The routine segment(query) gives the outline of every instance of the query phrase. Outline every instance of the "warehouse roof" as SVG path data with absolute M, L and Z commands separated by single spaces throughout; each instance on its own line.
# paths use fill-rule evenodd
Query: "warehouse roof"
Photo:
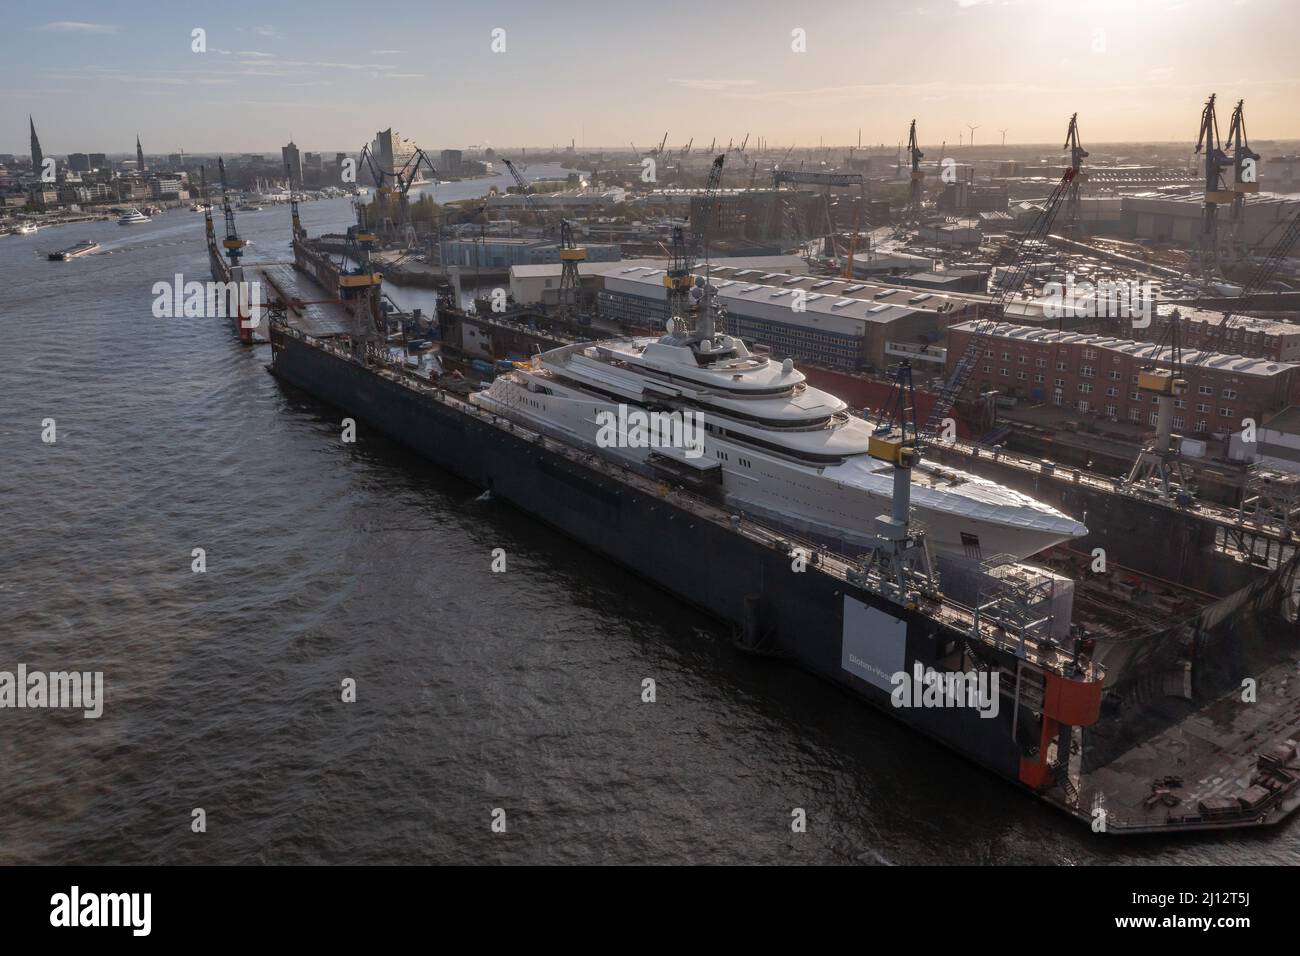
M 751 277 L 742 274 L 751 270 L 740 270 L 734 278 L 722 278 L 715 269 L 712 278 L 721 302 L 730 313 L 806 327 L 817 327 L 840 334 L 859 336 L 864 335 L 866 326 L 887 323 L 918 313 L 919 309 L 908 305 L 906 291 L 894 287 L 898 300 L 896 304 L 840 295 L 826 289 L 814 289 L 814 283 L 824 281 L 816 277 L 786 277 L 793 281 L 776 285 L 760 282 L 757 270 Z M 644 267 L 623 267 L 606 273 L 606 290 L 641 295 L 652 298 L 663 298 L 667 295 L 663 283 L 664 270 Z M 793 307 L 795 289 L 802 289 L 805 293 L 802 311 Z
M 1134 357 L 1155 362 L 1170 362 L 1171 348 L 1153 343 L 1123 339 L 1097 334 L 1053 331 L 1034 327 L 1004 323 L 998 323 L 985 333 L 998 339 L 1015 340 L 1045 344 L 1077 344 L 1127 354 Z M 1204 368 L 1244 375 L 1267 377 L 1283 373 L 1298 366 L 1292 363 L 1280 362 L 1267 359 L 1217 353 L 1204 353 L 1196 349 L 1182 349 L 1183 366 L 1199 365 Z M 952 325 L 950 331 L 973 332 L 977 325 L 973 320 Z

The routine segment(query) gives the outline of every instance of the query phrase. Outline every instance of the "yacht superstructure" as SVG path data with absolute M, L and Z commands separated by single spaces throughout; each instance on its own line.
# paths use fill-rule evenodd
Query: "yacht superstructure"
M 562 347 L 535 357 L 530 365 L 499 376 L 489 389 L 471 397 L 478 404 L 549 434 L 642 468 L 669 467 L 682 475 L 720 484 L 729 506 L 812 538 L 857 551 L 874 544 L 873 518 L 891 509 L 893 467 L 867 455 L 871 424 L 852 414 L 842 399 L 809 385 L 790 359 L 779 362 L 751 350 L 738 338 L 709 330 L 707 337 L 681 332 L 681 320 L 672 320 L 666 336 L 621 338 Z M 1088 531 L 1084 525 L 1044 503 L 976 475 L 924 462 L 912 470 L 912 510 L 936 550 L 959 556 L 1010 554 L 1020 559 Z M 675 427 L 689 440 L 669 440 L 665 430 Z

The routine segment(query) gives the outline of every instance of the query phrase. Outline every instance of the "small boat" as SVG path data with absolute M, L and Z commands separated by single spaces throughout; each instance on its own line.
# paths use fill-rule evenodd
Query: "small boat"
M 91 240 L 85 240 L 65 249 L 48 253 L 47 258 L 51 261 L 65 261 L 89 254 L 99 249 L 99 244 Z
M 37 226 L 27 223 L 21 223 L 14 229 L 14 233 L 20 235 L 27 235 L 36 233 L 38 229 Z
M 118 225 L 129 225 L 147 223 L 152 221 L 149 217 L 141 213 L 139 210 L 132 208 L 121 215 L 118 220 Z

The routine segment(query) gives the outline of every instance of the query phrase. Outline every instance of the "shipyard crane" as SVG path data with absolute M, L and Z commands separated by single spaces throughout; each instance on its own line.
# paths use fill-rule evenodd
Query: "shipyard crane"
M 368 143 L 361 149 L 361 158 L 366 164 L 376 185 L 378 196 L 382 198 L 385 204 L 392 203 L 398 211 L 398 228 L 407 244 L 411 244 L 408 197 L 409 190 L 419 175 L 422 167 L 426 167 L 436 181 L 438 173 L 431 160 L 421 148 L 417 147 L 400 168 L 383 169 L 370 149 Z
M 1185 365 L 1182 355 L 1181 340 L 1181 318 L 1176 311 L 1170 316 L 1159 341 L 1149 354 L 1158 361 L 1168 347 L 1168 370 L 1149 363 L 1138 370 L 1138 392 L 1152 396 L 1157 404 L 1157 430 L 1152 442 L 1143 446 L 1125 481 L 1126 487 L 1141 486 L 1158 488 L 1162 497 L 1172 497 L 1186 507 L 1194 500 L 1182 457 L 1179 437 L 1171 432 L 1175 402 L 1188 391 L 1187 371 L 1197 369 L 1222 349 L 1226 331 L 1230 328 L 1236 310 L 1226 309 L 1217 324 L 1204 336 L 1193 360 Z M 1245 284 L 1237 301 L 1245 301 L 1264 290 L 1274 277 L 1280 265 L 1300 238 L 1300 214 L 1297 214 Z
M 974 329 L 964 351 L 944 385 L 925 423 L 924 435 L 933 437 L 953 407 L 976 368 L 987 338 L 1002 317 L 1006 304 L 1023 286 L 1030 272 L 1032 251 L 1042 247 L 1075 175 L 1074 169 L 1066 169 L 1039 212 L 1026 230 L 1014 242 L 1004 246 L 995 260 L 993 269 L 995 290 L 988 304 L 978 306 Z M 1004 270 L 1000 277 L 998 271 L 1000 266 Z
M 1090 155 L 1081 145 L 1078 131 L 1076 111 L 1070 118 L 1065 142 L 1062 148 L 1069 151 L 1070 159 L 1070 167 L 1074 173 L 1067 200 L 1066 216 L 1068 236 L 1073 240 L 1080 213 L 1080 186 L 1086 175 L 1082 170 L 1083 160 Z
M 360 341 L 383 341 L 387 332 L 386 323 L 380 305 L 382 275 L 375 271 L 371 257 L 379 238 L 367 229 L 354 225 L 347 228 L 344 250 L 337 267 L 339 298 L 351 304 L 356 318 Z M 368 325 L 363 316 L 369 319 Z
M 238 237 L 235 221 L 234 211 L 230 201 L 227 181 L 223 159 L 219 157 L 218 164 L 221 183 L 222 204 L 225 226 L 226 236 L 222 243 L 226 255 L 229 260 L 232 273 L 232 280 L 238 281 L 233 274 L 236 270 L 241 270 L 239 261 L 243 254 L 243 250 L 246 242 Z
M 1124 481 L 1125 487 L 1156 485 L 1162 497 L 1174 497 L 1183 505 L 1191 504 L 1192 494 L 1180 449 L 1181 441 L 1172 431 L 1175 404 L 1187 391 L 1187 382 L 1184 373 L 1179 316 L 1175 313 L 1166 325 L 1159 341 L 1147 353 L 1154 360 L 1138 369 L 1137 384 L 1139 394 L 1151 397 L 1157 405 L 1156 434 L 1151 442 L 1143 446 Z M 1154 364 L 1166 354 L 1169 369 Z
M 510 173 L 523 197 L 527 208 L 539 219 L 539 224 L 545 228 L 545 221 L 546 217 L 536 200 L 529 185 L 513 162 L 507 158 L 502 157 L 502 162 Z
M 712 341 L 716 330 L 714 320 L 714 287 L 708 279 L 708 272 L 710 226 L 715 225 L 718 195 L 726 154 L 720 152 L 712 162 L 699 206 L 699 215 L 695 218 L 691 239 L 691 250 L 698 250 L 705 260 L 705 276 L 697 281 L 692 278 L 691 251 L 670 265 L 676 270 L 674 286 L 669 284 L 666 276 L 664 284 L 668 287 L 670 303 L 674 302 L 674 296 L 686 295 L 698 303 L 698 320 L 692 336 L 693 341 Z M 686 248 L 684 242 L 679 245 L 678 236 L 674 233 L 674 248 Z
M 693 145 L 693 136 L 688 142 L 682 149 L 679 155 L 683 157 L 689 156 Z
M 914 220 L 920 218 L 921 202 L 924 174 L 920 168 L 920 162 L 924 155 L 917 144 L 916 125 L 916 120 L 912 119 L 910 127 L 907 150 L 911 169 L 909 187 L 908 216 Z
M 1230 217 L 1231 253 L 1236 259 L 1242 250 L 1242 231 L 1244 223 L 1244 207 L 1247 194 L 1257 193 L 1259 189 L 1256 173 L 1256 164 L 1261 157 L 1250 149 L 1244 120 L 1244 100 L 1239 100 L 1232 114 L 1228 139 L 1233 151 L 1232 159 L 1234 172 L 1232 201 Z
M 1207 279 L 1216 271 L 1218 265 L 1217 206 L 1234 201 L 1234 193 L 1226 187 L 1223 177 L 1223 171 L 1233 164 L 1221 147 L 1215 108 L 1216 94 L 1211 94 L 1202 112 L 1196 154 L 1204 154 L 1204 200 L 1201 229 L 1198 244 L 1199 265 L 1202 278 Z
M 876 516 L 874 526 L 876 541 L 867 564 L 881 577 L 887 592 L 897 600 L 910 601 L 917 594 L 934 595 L 936 586 L 923 531 L 912 528 L 910 521 L 910 497 L 913 468 L 921 461 L 921 434 L 917 426 L 916 402 L 910 361 L 904 360 L 897 366 L 889 395 L 874 423 L 868 441 L 868 456 L 891 465 L 893 481 L 891 513 Z
M 292 180 L 290 177 L 290 197 L 292 232 L 293 242 L 301 241 L 306 238 L 306 232 L 301 223 L 299 205 L 299 199 L 298 194 L 292 191 Z M 286 161 L 285 165 L 287 176 L 291 171 L 290 164 Z
M 579 264 L 586 260 L 586 249 L 576 243 L 573 227 L 562 215 L 559 222 L 559 256 L 562 269 L 559 291 L 559 315 L 564 321 L 581 325 L 590 325 L 590 318 L 579 313 L 580 279 Z M 545 216 L 532 193 L 531 188 L 514 164 L 505 157 L 503 161 L 522 193 L 529 208 L 545 225 Z
M 210 199 L 206 182 L 206 166 L 200 166 L 200 186 L 201 204 L 205 221 L 205 232 L 211 249 L 215 245 L 215 232 Z

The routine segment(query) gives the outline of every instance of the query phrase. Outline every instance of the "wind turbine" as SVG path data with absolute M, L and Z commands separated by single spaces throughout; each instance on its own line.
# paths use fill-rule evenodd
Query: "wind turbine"
M 971 133 L 971 137 L 969 145 L 973 148 L 974 144 L 974 132 L 981 126 L 974 126 L 967 123 L 967 127 Z
M 1002 141 L 1001 143 L 1002 147 L 1005 147 L 1005 139 L 1007 131 L 1006 129 L 1000 130 L 1002 137 Z

